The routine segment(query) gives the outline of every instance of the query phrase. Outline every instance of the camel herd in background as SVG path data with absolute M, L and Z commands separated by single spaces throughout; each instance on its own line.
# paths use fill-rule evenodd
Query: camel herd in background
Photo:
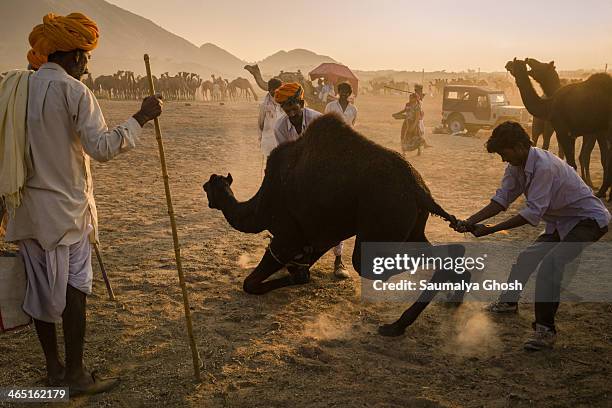
M 218 101 L 235 100 L 241 98 L 248 100 L 259 99 L 250 81 L 246 78 L 238 77 L 231 81 L 220 76 L 211 75 L 211 79 L 205 80 L 197 73 L 180 72 L 173 76 L 167 72 L 158 77 L 153 77 L 156 90 L 161 93 L 166 100 L 189 100 Z M 121 70 L 111 75 L 100 75 L 94 79 L 90 73 L 83 81 L 99 98 L 122 100 L 139 100 L 148 95 L 149 91 L 146 77 L 140 75 L 136 76 L 134 72 Z M 436 78 L 426 82 L 424 91 L 431 96 L 441 96 L 446 85 L 467 85 L 486 86 L 504 91 L 508 97 L 514 98 L 518 96 L 519 92 L 512 77 L 488 74 L 476 77 Z M 407 81 L 397 81 L 390 77 L 380 77 L 370 80 L 368 84 L 362 88 L 363 92 L 375 95 L 381 95 L 403 94 L 412 90 L 414 84 Z M 563 79 L 564 84 L 580 82 L 584 79 Z M 0 79 L 4 76 L 0 72 Z
M 501 90 L 505 92 L 507 96 L 514 96 L 518 95 L 518 89 L 515 85 L 514 80 L 509 78 L 490 75 L 484 79 L 467 77 L 449 78 L 436 78 L 427 82 L 425 91 L 432 96 L 442 95 L 445 86 L 450 85 L 468 85 L 489 87 Z M 407 81 L 396 81 L 391 78 L 380 77 L 370 81 L 370 87 L 365 89 L 370 93 L 378 95 L 382 93 L 383 95 L 407 92 L 413 89 L 412 84 Z
M 211 75 L 211 80 L 203 80 L 199 74 L 184 72 L 180 72 L 173 76 L 166 72 L 159 77 L 153 76 L 153 80 L 156 91 L 160 92 L 166 100 L 188 100 L 223 101 L 228 99 L 233 100 L 240 98 L 257 100 L 257 96 L 248 80 L 240 77 L 230 81 L 219 76 Z M 111 75 L 100 75 L 94 79 L 90 73 L 83 81 L 98 97 L 119 100 L 140 100 L 149 94 L 149 88 L 146 77 L 134 74 L 134 72 L 121 70 Z

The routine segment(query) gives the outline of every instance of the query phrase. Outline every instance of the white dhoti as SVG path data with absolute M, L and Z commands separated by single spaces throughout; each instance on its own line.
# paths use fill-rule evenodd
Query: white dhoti
M 273 126 L 271 129 L 263 129 L 261 136 L 261 149 L 266 159 L 269 156 L 272 150 L 277 147 L 278 143 L 275 137 L 274 132 Z M 275 124 L 275 121 L 272 121 L 272 125 Z
M 66 293 L 68 285 L 88 295 L 92 293 L 93 272 L 91 262 L 91 248 L 88 236 L 91 230 L 91 226 L 85 233 L 80 241 L 69 246 L 61 245 L 50 251 L 44 250 L 37 241 L 32 239 L 22 240 L 18 242 L 21 254 L 25 264 L 27 279 L 27 287 L 23 307 L 25 312 L 35 319 L 51 323 L 61 322 L 66 303 Z

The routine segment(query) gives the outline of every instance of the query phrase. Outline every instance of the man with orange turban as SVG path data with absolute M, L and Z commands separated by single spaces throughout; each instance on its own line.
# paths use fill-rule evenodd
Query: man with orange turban
M 275 137 L 278 145 L 299 139 L 303 134 L 311 122 L 322 115 L 322 114 L 314 110 L 304 107 L 304 88 L 298 83 L 285 83 L 275 91 L 275 101 L 281 105 L 285 115 L 278 120 L 275 129 Z M 342 242 L 334 250 L 335 259 L 334 266 L 334 275 L 339 278 L 343 279 L 349 277 L 348 272 L 342 261 L 341 253 L 342 247 Z
M 295 141 L 303 134 L 305 130 L 312 121 L 322 114 L 312 109 L 304 108 L 304 91 L 302 86 L 298 83 L 285 83 L 276 90 L 274 98 L 276 102 L 280 104 L 286 115 L 277 121 L 275 129 L 275 137 L 278 145 L 291 141 Z
M 48 384 L 68 386 L 71 394 L 104 392 L 116 385 L 117 380 L 105 380 L 98 378 L 84 367 L 83 354 L 86 319 L 86 297 L 92 290 L 91 242 L 97 241 L 97 217 L 89 159 L 107 161 L 135 147 L 143 125 L 161 114 L 161 101 L 156 97 L 145 98 L 139 111 L 122 124 L 112 129 L 108 128 L 94 94 L 79 80 L 86 73 L 91 51 L 98 45 L 99 31 L 95 22 L 83 14 L 73 13 L 66 16 L 46 15 L 42 24 L 35 26 L 29 37 L 31 49 L 27 57 L 31 66 L 38 70 L 29 76 L 25 136 L 31 161 L 19 205 L 9 217 L 5 240 L 18 243 L 24 261 L 28 282 L 23 308 L 33 318 L 46 360 Z M 66 351 L 65 367 L 59 360 L 55 324 L 62 321 Z

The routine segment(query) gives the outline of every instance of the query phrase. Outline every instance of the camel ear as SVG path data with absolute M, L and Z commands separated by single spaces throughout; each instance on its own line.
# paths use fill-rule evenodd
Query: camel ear
M 228 173 L 227 180 L 229 185 L 231 185 L 233 181 L 233 179 L 231 173 Z
M 549 64 L 551 68 L 555 68 L 555 64 L 554 61 L 550 61 Z

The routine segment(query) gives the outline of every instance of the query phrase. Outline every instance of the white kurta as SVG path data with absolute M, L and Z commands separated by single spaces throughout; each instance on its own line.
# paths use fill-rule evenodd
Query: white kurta
M 349 126 L 354 126 L 357 116 L 357 108 L 353 104 L 349 103 L 346 108 L 346 110 L 343 110 L 341 105 L 338 100 L 331 102 L 327 104 L 325 109 L 325 113 L 335 113 L 339 115 Z
M 268 92 L 260 106 L 258 122 L 261 133 L 261 149 L 266 158 L 277 145 L 277 142 L 274 133 L 275 126 L 278 120 L 284 113 L 280 105 L 274 101 L 274 97 Z
M 90 232 L 97 241 L 97 217 L 90 166 L 90 156 L 99 161 L 108 161 L 118 154 L 133 148 L 141 131 L 139 123 L 133 118 L 111 130 L 107 127 L 100 108 L 92 92 L 82 83 L 71 77 L 58 64 L 46 63 L 30 77 L 27 116 L 27 134 L 29 141 L 32 167 L 29 171 L 22 197 L 22 202 L 8 222 L 6 240 L 18 242 L 25 263 L 28 282 L 23 309 L 35 319 L 50 322 L 60 322 L 65 305 L 68 285 L 87 294 L 91 293 L 92 274 L 91 261 Z
M 58 64 L 46 63 L 30 77 L 27 119 L 27 129 L 33 168 L 27 179 L 20 206 L 8 221 L 6 241 L 34 239 L 46 250 L 52 250 L 59 245 L 71 245 L 80 241 L 90 222 L 97 238 L 97 217 L 90 166 L 90 156 L 98 161 L 108 161 L 118 154 L 133 148 L 141 131 L 139 123 L 133 118 L 109 131 L 94 94 L 81 82 L 71 77 Z
M 278 144 L 294 141 L 301 137 L 308 126 L 311 122 L 322 115 L 320 112 L 307 108 L 303 108 L 302 130 L 299 134 L 287 116 L 288 115 L 283 115 L 278 121 L 275 128 L 275 137 Z

